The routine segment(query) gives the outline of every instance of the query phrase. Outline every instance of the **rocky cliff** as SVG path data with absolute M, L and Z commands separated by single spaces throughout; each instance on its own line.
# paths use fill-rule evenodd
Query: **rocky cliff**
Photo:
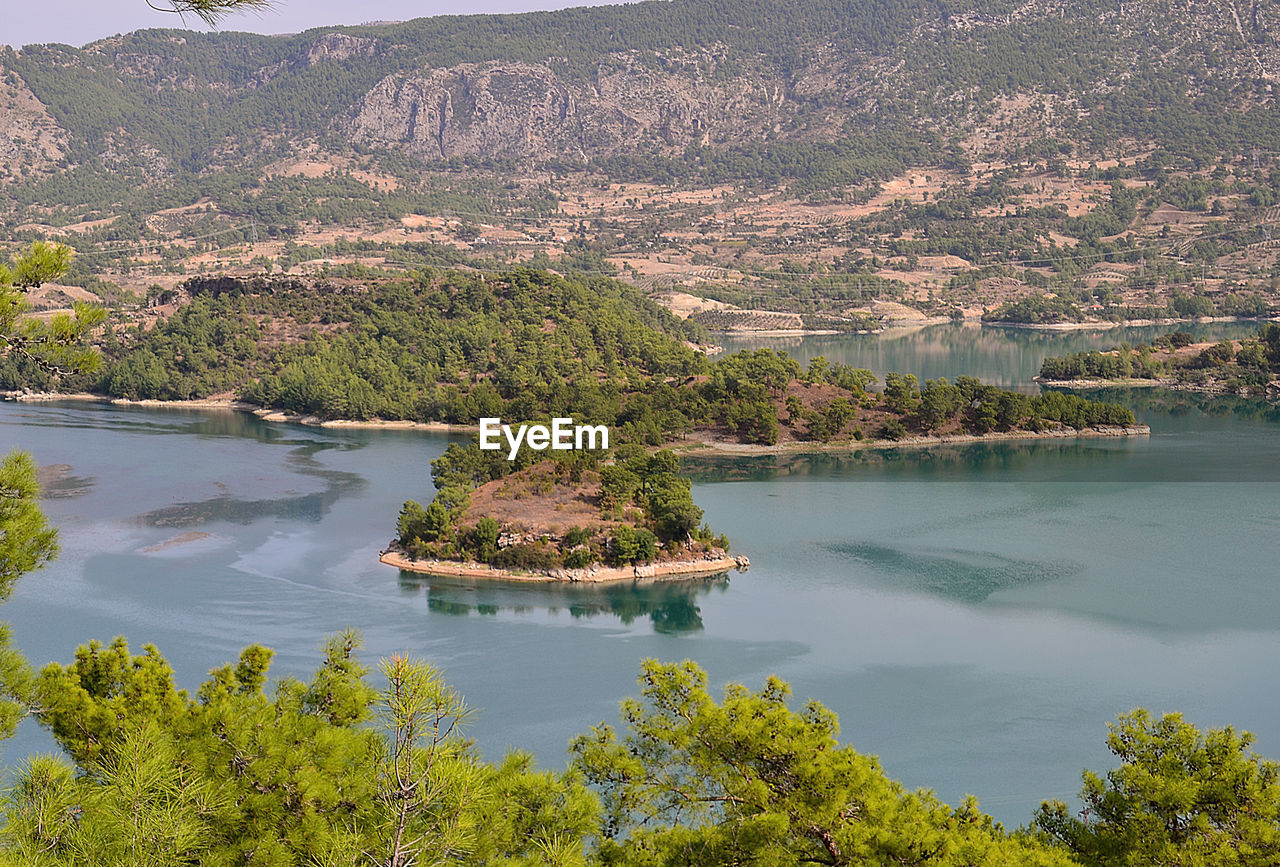
M 762 134 L 787 115 L 774 85 L 757 77 L 726 78 L 716 75 L 716 55 L 710 51 L 656 67 L 635 56 L 615 55 L 605 59 L 589 81 L 561 76 L 546 65 L 493 62 L 389 75 L 362 98 L 340 127 L 354 142 L 371 146 L 400 148 L 428 161 L 463 156 L 590 159 L 644 147 L 679 148 Z

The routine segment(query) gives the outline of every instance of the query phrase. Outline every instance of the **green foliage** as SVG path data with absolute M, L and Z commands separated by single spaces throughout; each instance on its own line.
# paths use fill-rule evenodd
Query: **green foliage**
M 229 15 L 248 10 L 266 10 L 272 5 L 272 0 L 158 0 L 162 5 L 152 4 L 154 8 L 173 12 L 181 16 L 194 15 L 210 26 L 215 26 Z
M 836 716 L 814 701 L 797 714 L 786 706 L 789 687 L 772 677 L 758 693 L 732 683 L 719 703 L 708 694 L 705 673 L 695 663 L 663 664 L 651 660 L 644 663 L 640 680 L 643 699 L 623 702 L 624 736 L 605 723 L 573 741 L 574 766 L 601 792 L 605 808 L 599 852 L 603 864 L 737 863 L 867 865 L 922 863 L 945 865 L 997 864 L 1039 865 L 1070 864 L 1068 857 L 1030 839 L 1007 834 L 970 801 L 954 811 L 926 791 L 910 792 L 888 778 L 875 760 L 837 742 Z
M 892 441 L 898 441 L 908 437 L 908 431 L 904 424 L 898 419 L 894 418 L 889 418 L 884 421 L 878 433 L 880 438 Z
M 496 554 L 501 525 L 491 517 L 485 516 L 480 518 L 468 534 L 467 547 L 473 559 L 479 562 L 490 562 Z
M 600 472 L 601 480 L 601 503 L 606 509 L 630 502 L 641 489 L 642 481 L 640 474 L 626 462 L 618 461 L 613 464 L 602 467 Z
M 24 292 L 57 278 L 65 273 L 71 259 L 71 250 L 64 245 L 35 242 L 13 260 L 12 268 L 0 263 L 0 363 L 11 365 L 26 364 L 36 370 L 61 374 L 92 370 L 98 363 L 98 354 L 85 345 L 88 335 L 107 318 L 103 309 L 79 302 L 74 303 L 72 314 L 58 313 L 46 321 L 25 315 L 27 308 Z
M 1163 864 L 1196 867 L 1200 865 L 1271 865 L 1280 861 L 1280 765 L 1262 759 L 1250 749 L 1254 737 L 1227 727 L 1202 734 L 1177 713 L 1156 717 L 1141 708 L 1121 717 L 1109 727 L 1108 748 L 1122 763 L 1103 777 L 1085 771 L 1081 799 L 1085 807 L 1079 819 L 1060 801 L 1046 802 L 1037 813 L 1035 825 L 1050 838 L 1061 842 L 1086 865 L 1138 865 Z
M 448 539 L 461 513 L 465 511 L 467 500 L 466 490 L 460 487 L 447 487 L 424 509 L 417 501 L 407 501 L 402 508 L 397 523 L 397 541 L 402 548 L 416 557 L 425 550 L 425 546 Z
M 615 531 L 610 540 L 612 559 L 615 565 L 629 565 L 637 563 L 647 563 L 657 555 L 657 539 L 654 534 L 643 528 L 622 526 Z
M 960 388 L 950 386 L 946 379 L 927 380 L 925 387 L 920 393 L 920 402 L 914 413 L 914 418 L 922 430 L 929 431 L 940 426 L 962 408 L 970 403 Z
M 539 542 L 514 544 L 499 550 L 489 563 L 496 568 L 521 572 L 542 573 L 565 566 L 565 556 L 556 548 L 549 544 Z
M 57 531 L 49 526 L 38 504 L 39 487 L 36 475 L 36 465 L 30 454 L 23 452 L 12 452 L 0 460 L 0 602 L 8 598 L 18 577 L 41 567 L 53 559 L 57 552 Z
M 121 397 L 170 399 L 198 397 L 238 388 L 245 400 L 289 411 L 326 417 L 407 419 L 475 424 L 481 417 L 525 419 L 572 413 L 579 423 L 616 423 L 622 410 L 621 390 L 640 383 L 702 372 L 706 360 L 681 342 L 698 334 L 625 284 L 609 280 L 569 279 L 521 269 L 504 275 L 422 274 L 412 281 L 382 281 L 371 290 L 337 291 L 285 281 L 196 280 L 185 285 L 193 300 L 155 328 L 121 330 L 103 376 L 77 385 Z M 265 338 L 262 323 L 293 323 L 308 337 L 304 342 L 278 344 Z
M 1234 341 L 1222 340 L 1192 356 L 1178 355 L 1161 358 L 1152 357 L 1152 347 L 1141 346 L 1136 349 L 1123 345 L 1106 352 L 1078 353 L 1063 357 L 1046 357 L 1042 363 L 1040 376 L 1050 383 L 1081 379 L 1112 380 L 1130 378 L 1173 378 L 1180 384 L 1202 389 L 1265 394 L 1267 384 L 1280 370 L 1280 327 L 1269 324 L 1262 327 L 1255 338 L 1240 341 L 1238 348 Z M 1186 347 L 1195 342 L 1192 336 L 1184 332 L 1175 332 L 1155 339 L 1155 348 L 1168 351 Z
M 284 679 L 270 697 L 263 691 L 271 652 L 256 646 L 245 649 L 238 663 L 214 670 L 194 701 L 173 688 L 164 659 L 150 648 L 145 659 L 130 656 L 122 638 L 107 651 L 95 646 L 82 648 L 72 667 L 49 666 L 42 677 L 42 721 L 76 760 L 75 769 L 56 758 L 35 757 L 26 763 L 5 799 L 3 851 L 6 862 L 64 864 L 335 864 L 376 863 L 406 867 L 411 863 L 544 864 L 553 850 L 567 863 L 584 861 L 584 841 L 598 814 L 597 802 L 576 775 L 536 772 L 527 756 L 516 754 L 497 767 L 482 762 L 464 735 L 468 709 L 436 668 L 417 660 L 394 656 L 381 664 L 382 690 L 367 685 L 368 670 L 355 657 L 359 636 L 348 633 L 327 640 L 324 662 L 308 684 Z
M 41 723 L 48 727 L 61 746 L 79 763 L 89 764 L 101 758 L 105 750 L 126 731 L 148 722 L 170 726 L 189 705 L 187 693 L 175 689 L 172 670 L 154 645 L 145 645 L 143 655 L 133 656 L 124 637 L 117 637 L 107 648 L 95 640 L 77 650 L 75 662 L 66 667 L 52 662 L 41 671 L 36 687 Z
M 517 454 L 516 461 L 508 461 L 506 455 L 499 451 L 480 450 L 477 441 L 466 444 L 450 443 L 443 454 L 431 462 L 431 473 L 434 486 L 439 490 L 450 488 L 472 489 L 492 480 L 501 478 L 514 470 L 526 465 L 529 460 L 524 451 Z
M 1036 294 L 1014 301 L 1007 302 L 995 310 L 984 313 L 982 318 L 984 322 L 1006 322 L 1022 324 L 1052 324 L 1064 322 L 1077 322 L 1085 320 L 1085 314 L 1076 301 L 1064 294 L 1053 297 Z
M 1208 317 L 1214 314 L 1215 308 L 1212 300 L 1204 295 L 1194 294 L 1190 295 L 1179 292 L 1174 292 L 1169 303 L 1170 310 L 1174 315 L 1185 318 Z
M 562 537 L 562 545 L 567 549 L 573 548 L 588 543 L 592 536 L 591 531 L 585 528 L 577 527 L 572 527 L 565 531 Z
M 704 512 L 694 504 L 691 492 L 691 483 L 688 479 L 671 474 L 665 474 L 653 481 L 649 495 L 647 513 L 658 535 L 663 539 L 679 541 L 685 539 L 699 526 Z
M 633 502 L 643 506 L 650 527 L 664 540 L 684 540 L 697 528 L 704 513 L 693 503 L 690 480 L 679 475 L 679 460 L 671 450 L 660 450 L 652 454 L 623 448 L 615 456 L 615 463 L 601 467 L 602 490 L 601 501 L 606 509 Z
M 1030 411 L 1039 418 L 1059 422 L 1071 428 L 1080 429 L 1099 426 L 1125 426 L 1135 424 L 1132 411 L 1118 404 L 1094 401 L 1056 391 L 1047 391 L 1030 399 Z
M 1123 349 L 1105 353 L 1096 351 L 1077 353 L 1063 357 L 1046 357 L 1042 363 L 1039 376 L 1051 382 L 1079 379 L 1159 378 L 1171 372 L 1173 366 L 1168 362 L 1152 357 L 1150 351 Z
M 893 412 L 904 415 L 914 411 L 920 398 L 917 378 L 911 374 L 887 373 L 885 379 L 883 398 L 885 406 Z

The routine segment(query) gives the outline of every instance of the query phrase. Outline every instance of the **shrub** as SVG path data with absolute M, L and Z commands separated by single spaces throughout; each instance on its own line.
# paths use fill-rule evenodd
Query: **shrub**
M 908 432 L 904 424 L 898 419 L 890 418 L 884 422 L 879 433 L 881 438 L 893 441 L 897 441 L 906 437 Z
M 497 552 L 491 562 L 494 567 L 505 569 L 536 572 L 553 570 L 564 565 L 563 556 L 556 550 L 544 543 L 514 545 Z
M 627 565 L 651 561 L 657 554 L 657 537 L 646 529 L 623 526 L 616 531 L 612 538 L 612 546 L 613 560 L 616 565 Z
M 578 569 L 587 567 L 596 559 L 591 550 L 586 547 L 578 547 L 567 553 L 564 558 L 564 567 L 571 569 Z

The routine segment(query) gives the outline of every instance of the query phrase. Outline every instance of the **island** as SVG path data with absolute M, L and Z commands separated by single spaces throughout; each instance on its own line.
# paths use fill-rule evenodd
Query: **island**
M 465 445 L 454 443 L 431 464 L 436 496 L 427 506 L 408 500 L 400 512 L 395 540 L 379 555 L 382 562 L 407 571 L 444 576 L 529 581 L 599 582 L 717 574 L 749 566 L 748 558 L 730 555 L 728 539 L 711 531 L 691 496 L 691 481 L 682 475 L 676 450 L 740 453 L 818 451 L 955 442 L 1076 436 L 1128 436 L 1149 433 L 1124 406 L 1053 392 L 1029 397 L 961 376 L 953 384 L 941 378 L 920 385 L 915 376 L 887 373 L 881 392 L 870 389 L 876 379 L 870 372 L 813 358 L 805 370 L 791 357 L 765 349 L 735 354 L 714 364 L 711 374 L 632 392 L 621 405 L 620 445 L 556 453 L 532 448 L 482 446 L 494 419 L 483 419 L 480 437 Z M 566 408 L 591 415 L 592 406 L 583 400 Z
M 701 522 L 703 513 L 692 501 L 690 481 L 680 475 L 677 456 L 668 449 L 651 453 L 638 446 L 622 446 L 603 460 L 590 452 L 507 467 L 474 447 L 454 444 L 432 465 L 438 495 L 426 508 L 411 500 L 400 510 L 396 538 L 379 559 L 402 570 L 437 575 L 527 581 L 594 582 L 715 575 L 750 566 L 747 556 L 729 554 L 730 541 Z
M 1134 346 L 1122 344 L 1105 351 L 1093 351 L 1043 359 L 1038 380 L 1042 385 L 1062 388 L 1089 389 L 1113 386 L 1160 387 L 1208 393 L 1280 397 L 1280 325 L 1269 323 L 1252 339 L 1197 342 L 1189 333 L 1178 331 L 1159 337 L 1150 344 Z

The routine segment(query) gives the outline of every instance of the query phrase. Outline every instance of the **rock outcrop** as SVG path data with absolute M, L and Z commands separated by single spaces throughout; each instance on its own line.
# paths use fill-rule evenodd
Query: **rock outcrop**
M 65 156 L 66 134 L 18 75 L 0 63 L 0 185 L 46 171 Z
M 749 77 L 709 80 L 715 59 L 709 57 L 661 68 L 626 57 L 611 57 L 590 82 L 564 78 L 547 66 L 518 63 L 468 64 L 389 76 L 364 96 L 342 125 L 353 141 L 365 145 L 403 149 L 421 159 L 438 160 L 464 156 L 587 159 L 649 147 L 672 150 L 756 134 L 769 127 L 783 114 L 777 93 Z

